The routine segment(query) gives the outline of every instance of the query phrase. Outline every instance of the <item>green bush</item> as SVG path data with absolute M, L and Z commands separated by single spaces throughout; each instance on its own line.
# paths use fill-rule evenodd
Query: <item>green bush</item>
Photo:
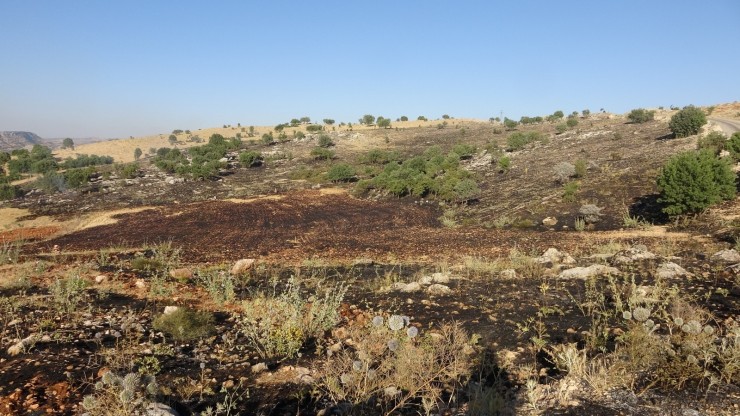
M 577 126 L 578 124 L 578 120 L 574 118 L 569 118 L 566 122 L 567 127 L 569 128 L 573 128 Z
M 273 136 L 272 132 L 268 133 L 263 134 L 261 140 L 264 145 L 273 145 L 275 142 L 274 136 Z
M 67 189 L 67 184 L 64 175 L 54 172 L 48 172 L 38 179 L 36 181 L 34 185 L 37 188 L 42 190 L 47 193 L 61 192 Z
M 528 144 L 537 141 L 542 140 L 543 136 L 537 132 L 530 132 L 526 133 L 522 132 L 515 132 L 510 135 L 507 139 L 507 151 L 514 151 L 519 150 L 523 148 Z
M 188 341 L 200 338 L 209 335 L 213 330 L 213 315 L 207 311 L 198 311 L 181 307 L 172 312 L 158 316 L 153 322 L 154 329 L 165 333 L 178 341 Z
M 90 155 L 84 154 L 80 154 L 73 158 L 68 158 L 60 164 L 61 169 L 78 168 L 100 165 L 105 165 L 112 164 L 114 161 L 113 157 L 107 156 Z M 139 148 L 140 153 L 141 151 Z
M 366 164 L 384 165 L 388 163 L 401 160 L 400 154 L 396 150 L 391 151 L 387 151 L 378 149 L 374 149 L 369 151 L 364 155 L 360 158 L 360 162 Z
M 730 152 L 732 157 L 735 162 L 740 161 L 740 132 L 735 132 L 726 143 L 726 149 Z
M 382 128 L 390 128 L 391 126 L 391 121 L 390 119 L 379 116 L 377 119 L 376 123 L 377 127 Z
M 556 125 L 556 132 L 557 134 L 561 134 L 567 131 L 568 127 L 566 123 L 560 123 Z
M 312 157 L 316 160 L 329 160 L 334 158 L 336 154 L 332 151 L 328 149 L 320 147 L 315 147 L 317 148 L 312 149 L 310 153 Z
M 631 122 L 636 123 L 644 123 L 649 121 L 654 120 L 655 111 L 649 111 L 641 108 L 631 110 L 627 117 Z
M 708 150 L 714 154 L 719 155 L 728 145 L 727 137 L 723 133 L 719 132 L 712 132 L 707 135 L 699 139 L 697 143 L 697 150 Z
M 22 196 L 22 191 L 18 187 L 11 185 L 7 183 L 2 183 L 0 186 L 0 200 L 10 200 Z
M 586 161 L 582 159 L 578 159 L 575 163 L 574 165 L 575 169 L 575 177 L 577 178 L 581 178 L 585 176 L 586 174 L 587 169 L 587 165 Z
M 117 175 L 121 178 L 127 179 L 131 179 L 135 178 L 139 176 L 139 167 L 138 163 L 134 162 L 132 163 L 124 164 L 120 164 L 116 166 L 116 171 Z
M 324 134 L 320 134 L 318 138 L 318 146 L 323 148 L 327 148 L 335 145 L 335 144 L 329 136 Z
M 735 196 L 735 175 L 728 163 L 715 157 L 710 151 L 705 150 L 698 152 L 685 152 L 672 157 L 663 168 L 657 182 L 661 193 L 659 201 L 665 205 L 663 212 L 670 215 L 676 215 L 697 213 L 722 200 L 730 199 Z
M 321 125 L 309 125 L 305 127 L 308 132 L 316 132 L 324 130 L 324 127 Z
M 258 152 L 252 151 L 248 151 L 246 152 L 242 152 L 239 157 L 240 162 L 243 167 L 250 167 L 261 166 L 263 159 L 262 155 Z
M 669 122 L 669 127 L 676 137 L 685 137 L 696 134 L 700 131 L 701 127 L 707 123 L 706 116 L 702 110 L 693 106 L 688 106 L 672 116 L 671 120 Z
M 453 147 L 452 152 L 459 155 L 460 159 L 470 159 L 476 152 L 476 147 L 472 145 L 466 144 L 458 144 Z
M 70 169 L 65 172 L 64 177 L 66 183 L 69 187 L 73 188 L 77 188 L 83 185 L 87 184 L 94 171 L 89 168 L 79 168 L 75 169 Z
M 356 175 L 355 171 L 353 167 L 347 164 L 337 164 L 330 168 L 326 175 L 327 180 L 334 182 L 346 182 L 352 180 Z

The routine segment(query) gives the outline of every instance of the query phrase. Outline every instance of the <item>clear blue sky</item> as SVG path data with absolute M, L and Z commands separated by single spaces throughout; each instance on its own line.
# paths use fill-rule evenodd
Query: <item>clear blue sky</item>
M 0 130 L 28 130 L 45 137 L 125 137 L 231 124 L 272 125 L 302 116 L 353 122 L 368 113 L 394 119 L 402 115 L 435 118 L 442 116 L 486 118 L 502 114 L 511 118 L 603 108 L 619 113 L 638 107 L 705 105 L 740 100 L 740 0 L 695 1 L 372 1 L 153 1 L 1 0 L 0 5 Z

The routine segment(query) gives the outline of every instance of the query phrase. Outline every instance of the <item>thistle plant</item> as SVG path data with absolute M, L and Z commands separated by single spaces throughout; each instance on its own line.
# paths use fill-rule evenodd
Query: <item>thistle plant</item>
M 120 376 L 108 370 L 94 386 L 94 393 L 84 397 L 82 405 L 90 416 L 104 415 L 125 416 L 139 414 L 147 414 L 147 409 L 154 400 L 158 392 L 158 386 L 153 376 L 130 373 Z
M 462 385 L 470 371 L 473 351 L 468 334 L 457 324 L 444 324 L 434 335 L 422 335 L 417 327 L 411 324 L 409 317 L 401 315 L 391 315 L 386 319 L 381 316 L 375 316 L 366 327 L 348 327 L 353 344 L 337 353 L 329 353 L 324 366 L 324 373 L 319 382 L 319 386 L 331 400 L 337 403 L 351 403 L 354 414 L 362 414 L 374 403 L 379 404 L 387 415 L 413 404 L 421 405 L 427 414 L 437 407 L 444 390 L 453 392 Z

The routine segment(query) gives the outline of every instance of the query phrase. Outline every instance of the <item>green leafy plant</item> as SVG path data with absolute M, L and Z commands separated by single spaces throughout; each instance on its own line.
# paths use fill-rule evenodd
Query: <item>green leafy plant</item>
M 345 182 L 350 181 L 354 178 L 356 174 L 354 168 L 347 164 L 341 163 L 332 166 L 326 174 L 327 181 L 336 182 Z
M 655 111 L 646 110 L 641 108 L 631 110 L 627 117 L 631 122 L 636 123 L 644 123 L 649 121 L 654 120 Z
M 707 123 L 706 116 L 702 110 L 693 106 L 687 106 L 672 116 L 669 122 L 669 127 L 676 137 L 685 137 L 696 134 L 700 131 L 701 127 Z
M 153 322 L 154 329 L 165 333 L 178 341 L 189 341 L 204 337 L 213 332 L 213 315 L 207 311 L 201 311 L 180 307 L 174 311 L 166 314 L 162 314 L 155 318 Z
M 661 194 L 659 201 L 664 204 L 663 212 L 670 215 L 692 214 L 700 212 L 710 206 L 724 200 L 733 198 L 735 194 L 735 175 L 728 163 L 715 157 L 711 152 L 706 150 L 698 152 L 685 152 L 672 157 L 663 167 L 657 181 Z

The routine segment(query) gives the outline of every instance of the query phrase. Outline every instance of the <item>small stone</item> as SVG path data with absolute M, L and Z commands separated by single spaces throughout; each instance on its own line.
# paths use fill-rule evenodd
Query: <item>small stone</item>
M 107 276 L 102 274 L 101 275 L 97 275 L 95 278 L 95 283 L 97 284 L 101 284 L 107 281 Z
M 263 372 L 269 369 L 268 368 L 266 364 L 267 363 L 261 362 L 252 366 L 251 367 L 251 371 L 256 374 L 259 373 Z
M 135 287 L 139 289 L 145 289 L 146 287 L 146 282 L 142 279 L 137 279 L 135 282 Z
M 171 277 L 177 280 L 185 280 L 192 279 L 193 275 L 192 271 L 190 269 L 186 268 L 178 268 L 176 269 L 172 269 L 169 273 Z
M 227 380 L 222 383 L 222 387 L 225 389 L 229 389 L 233 388 L 235 384 L 233 380 Z
M 734 249 L 726 249 L 715 253 L 711 256 L 711 260 L 716 262 L 729 263 L 740 263 L 740 254 Z
M 550 227 L 555 226 L 558 222 L 558 220 L 556 218 L 552 217 L 546 217 L 546 218 L 542 220 L 542 224 L 548 227 Z
M 231 275 L 238 275 L 243 274 L 250 270 L 254 265 L 256 259 L 241 259 L 236 262 L 231 269 Z
M 163 313 L 164 315 L 168 315 L 173 313 L 179 310 L 181 308 L 178 306 L 165 306 Z
M 426 290 L 427 293 L 431 295 L 443 295 L 451 293 L 451 289 L 448 286 L 440 284 L 431 284 Z
M 506 270 L 502 270 L 499 274 L 500 277 L 506 279 L 513 279 L 517 277 L 517 274 L 515 270 L 511 269 L 504 269 Z

